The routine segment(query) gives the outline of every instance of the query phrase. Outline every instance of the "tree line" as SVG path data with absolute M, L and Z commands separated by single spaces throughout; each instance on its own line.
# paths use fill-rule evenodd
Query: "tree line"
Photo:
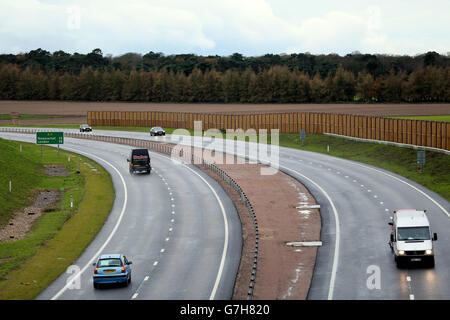
M 325 75 L 319 70 L 313 73 L 297 68 L 292 69 L 287 66 L 277 65 L 256 71 L 250 67 L 243 69 L 230 69 L 219 71 L 213 68 L 204 70 L 196 66 L 190 73 L 175 71 L 169 68 L 147 70 L 134 68 L 128 70 L 117 68 L 96 68 L 92 66 L 82 66 L 79 72 L 62 71 L 56 68 L 45 69 L 38 65 L 28 65 L 23 67 L 15 63 L 2 63 L 0 67 L 0 100 L 47 100 L 104 101 L 185 102 L 261 103 L 319 103 L 342 102 L 450 102 L 450 67 L 444 67 L 431 64 L 409 72 L 392 68 L 389 72 L 375 75 L 364 69 L 356 73 L 346 69 L 343 64 L 339 64 L 335 71 L 331 70 Z
M 441 68 L 450 67 L 450 53 L 446 55 L 441 55 L 435 52 L 430 52 L 414 56 L 402 56 L 371 54 L 363 54 L 356 52 L 342 56 L 336 54 L 314 55 L 307 53 L 279 54 L 269 54 L 253 57 L 246 57 L 239 53 L 235 53 L 229 56 L 220 56 L 216 55 L 202 56 L 191 54 L 183 54 L 167 55 L 151 51 L 143 55 L 138 53 L 127 53 L 119 56 L 103 55 L 102 50 L 98 48 L 87 54 L 75 53 L 71 54 L 60 50 L 52 53 L 40 48 L 26 53 L 18 54 L 0 54 L 0 65 L 11 64 L 19 66 L 22 70 L 28 67 L 37 67 L 46 72 L 51 71 L 66 72 L 79 74 L 83 68 L 90 67 L 95 70 L 109 71 L 118 70 L 131 72 L 132 70 L 143 71 L 152 71 L 165 69 L 177 73 L 181 72 L 188 76 L 194 69 L 199 69 L 203 72 L 213 70 L 223 73 L 229 70 L 243 71 L 250 69 L 257 73 L 268 70 L 276 66 L 286 66 L 290 71 L 297 70 L 308 74 L 312 78 L 318 71 L 323 79 L 330 73 L 335 73 L 339 65 L 356 76 L 361 72 L 369 73 L 374 77 L 381 75 L 386 75 L 393 71 L 410 73 L 429 66 Z

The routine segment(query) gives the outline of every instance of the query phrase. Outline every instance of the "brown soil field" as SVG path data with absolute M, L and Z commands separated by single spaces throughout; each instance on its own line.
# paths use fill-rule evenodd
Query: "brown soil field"
M 85 117 L 87 111 L 153 111 L 176 112 L 189 112 L 230 113 L 238 114 L 255 113 L 286 112 L 316 112 L 339 113 L 361 115 L 386 116 L 443 115 L 450 115 L 450 104 L 223 104 L 207 103 L 203 104 L 197 103 L 138 103 L 116 102 L 77 102 L 55 101 L 9 101 L 5 100 L 0 102 L 0 114 L 8 114 L 15 112 L 22 114 L 53 115 L 60 115 L 76 117 Z M 52 123 L 62 123 L 60 119 L 54 119 Z
M 8 119 L 0 119 L 0 125 L 8 125 L 12 124 L 19 125 L 26 125 L 49 124 L 82 124 L 87 123 L 87 116 L 64 116 L 59 118 L 48 118 L 26 119 L 18 119 L 14 120 Z

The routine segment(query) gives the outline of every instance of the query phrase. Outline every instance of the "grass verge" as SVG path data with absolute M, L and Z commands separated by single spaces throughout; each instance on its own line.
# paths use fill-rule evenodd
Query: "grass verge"
M 62 273 L 78 258 L 100 230 L 104 223 L 112 207 L 115 195 L 110 176 L 102 167 L 90 159 L 61 150 L 58 158 L 56 148 L 44 147 L 43 160 L 41 162 L 40 147 L 33 144 L 0 139 L 0 217 L 3 223 L 7 222 L 14 212 L 32 203 L 32 190 L 64 188 L 63 210 L 60 202 L 53 210 L 42 215 L 35 223 L 25 239 L 0 243 L 0 299 L 33 299 Z M 64 164 L 70 176 L 49 176 L 44 173 L 45 164 Z M 80 157 L 81 174 L 74 173 L 78 168 L 78 157 Z M 13 192 L 9 193 L 8 181 L 12 179 Z M 70 195 L 72 195 L 74 206 L 70 208 Z M 89 164 L 98 171 L 91 170 L 85 163 Z M 19 150 L 22 143 L 22 153 Z M 71 161 L 67 161 L 70 155 Z
M 394 117 L 390 117 L 393 118 L 402 119 L 421 120 L 437 121 L 444 122 L 450 122 L 450 115 L 442 115 L 440 116 L 410 116 Z

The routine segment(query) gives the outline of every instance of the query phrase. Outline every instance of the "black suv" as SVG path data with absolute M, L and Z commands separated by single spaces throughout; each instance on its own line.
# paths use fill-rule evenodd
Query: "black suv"
M 151 169 L 151 163 L 149 154 L 147 149 L 133 149 L 131 152 L 130 158 L 126 159 L 129 163 L 129 172 L 132 174 L 136 172 L 145 172 L 150 175 Z
M 150 131 L 150 135 L 153 136 L 165 136 L 165 130 L 160 127 L 152 127 Z

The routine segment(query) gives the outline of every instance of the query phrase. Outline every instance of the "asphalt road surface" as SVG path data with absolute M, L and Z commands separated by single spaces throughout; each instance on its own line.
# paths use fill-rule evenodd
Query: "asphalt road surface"
M 448 270 L 450 266 L 450 203 L 439 195 L 405 178 L 382 169 L 367 165 L 322 154 L 280 147 L 279 156 L 271 165 L 296 178 L 306 186 L 321 206 L 322 227 L 321 236 L 322 245 L 319 249 L 311 287 L 307 299 L 395 299 L 399 300 L 426 299 L 450 299 L 450 274 Z M 388 243 L 390 232 L 389 222 L 394 210 L 407 208 L 416 209 L 426 209 L 433 232 L 438 233 L 439 240 L 435 243 L 436 268 L 413 268 L 397 269 Z M 95 130 L 95 134 L 128 137 L 171 142 L 171 137 L 150 137 L 148 133 L 132 133 Z M 253 150 L 259 146 L 251 143 L 242 143 L 241 152 L 237 147 L 235 153 L 252 158 Z M 218 140 L 213 147 L 218 151 L 225 150 L 225 144 Z M 207 138 L 200 142 L 205 148 L 212 148 L 213 144 Z M 263 162 L 269 158 L 262 157 Z
M 65 138 L 65 144 L 61 148 L 84 155 L 96 161 L 110 173 L 113 181 L 116 197 L 112 211 L 101 231 L 74 265 L 70 272 L 63 274 L 36 299 L 165 299 L 169 300 L 186 299 L 231 299 L 234 283 L 241 256 L 241 228 L 239 218 L 232 202 L 217 182 L 192 165 L 176 165 L 166 156 L 158 153 L 150 152 L 153 169 L 151 175 L 139 174 L 130 175 L 126 159 L 132 147 L 123 145 L 77 139 Z M 132 282 L 127 288 L 112 287 L 95 290 L 92 283 L 93 263 L 99 254 L 122 253 L 132 262 Z M 35 135 L 25 135 L 1 133 L 0 137 L 10 139 L 35 142 Z M 73 277 L 80 273 L 79 281 Z
M 321 238 L 323 246 L 319 248 L 316 266 L 308 299 L 406 299 L 450 299 L 450 274 L 447 270 L 450 266 L 450 204 L 444 198 L 414 182 L 385 170 L 371 166 L 322 154 L 280 147 L 277 167 L 301 181 L 311 192 L 321 206 L 322 227 Z M 439 238 L 435 244 L 436 268 L 413 268 L 397 269 L 388 243 L 390 232 L 389 222 L 394 210 L 403 208 L 427 209 L 433 232 L 437 232 Z M 258 145 L 246 143 L 242 152 L 236 147 L 235 153 L 251 157 Z M 97 134 L 127 136 L 123 133 L 102 131 Z M 213 146 L 218 150 L 226 150 L 226 145 L 220 141 Z M 212 146 L 208 139 L 203 139 L 203 146 L 208 148 Z M 151 139 L 146 133 L 140 133 L 137 138 Z M 172 140 L 170 136 L 165 138 L 157 137 L 158 140 Z M 264 162 L 269 157 L 261 157 Z M 374 276 L 379 277 L 375 282 Z

